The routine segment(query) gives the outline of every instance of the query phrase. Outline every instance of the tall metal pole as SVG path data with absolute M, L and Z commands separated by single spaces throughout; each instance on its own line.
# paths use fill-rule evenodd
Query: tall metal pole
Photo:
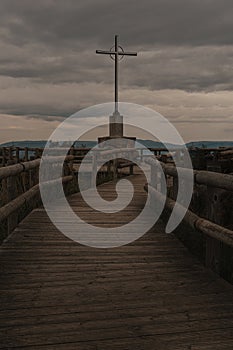
M 118 35 L 115 35 L 115 112 L 118 112 Z

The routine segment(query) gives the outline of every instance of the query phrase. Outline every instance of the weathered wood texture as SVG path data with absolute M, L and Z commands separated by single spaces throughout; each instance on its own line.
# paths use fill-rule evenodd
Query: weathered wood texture
M 196 184 L 201 184 L 206 185 L 211 187 L 224 189 L 229 191 L 233 191 L 233 176 L 230 174 L 217 173 L 208 171 L 203 171 L 184 168 L 177 168 L 172 164 L 167 164 L 160 162 L 160 166 L 161 165 L 165 174 L 177 178 L 178 176 L 177 169 L 179 169 L 180 174 L 184 179 L 189 178 L 193 176 Z M 150 164 L 154 169 L 155 173 L 158 166 L 157 161 L 153 158 L 146 159 L 146 163 Z
M 71 241 L 60 233 L 50 222 L 43 209 L 36 209 L 24 220 L 2 246 L 0 256 L 1 263 L 0 308 L 0 349 L 59 350 L 108 350 L 148 350 L 220 350 L 233 349 L 233 287 L 214 275 L 199 264 L 173 235 L 166 235 L 163 231 L 163 224 L 160 222 L 139 240 L 127 246 L 107 250 L 85 247 Z M 83 203 L 79 194 L 70 197 L 70 202 L 74 210 L 80 213 L 88 222 L 101 226 L 122 225 L 137 215 L 143 207 L 146 197 L 143 187 L 145 180 L 140 174 L 130 177 L 135 186 L 135 196 L 129 206 L 119 215 L 110 214 L 103 217 L 97 215 Z M 114 199 L 114 181 L 99 186 L 99 191 L 104 198 Z M 61 213 L 61 218 L 65 218 L 65 213 Z
M 222 242 L 231 247 L 233 247 L 233 231 L 225 228 L 210 221 L 200 217 L 191 211 L 187 210 L 183 220 L 187 223 L 193 228 L 201 232 L 210 237 L 218 240 Z M 166 199 L 166 207 L 171 211 L 173 210 L 176 204 L 178 211 L 184 209 L 184 207 L 170 198 L 169 197 L 165 198 L 162 194 L 150 185 L 146 185 L 145 190 L 149 192 L 154 199 L 161 202 Z

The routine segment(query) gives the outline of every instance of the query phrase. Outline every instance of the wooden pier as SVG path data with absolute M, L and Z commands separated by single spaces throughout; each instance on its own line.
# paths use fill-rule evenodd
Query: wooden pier
M 0 349 L 71 350 L 135 350 L 229 350 L 233 348 L 233 286 L 205 267 L 189 252 L 175 236 L 164 232 L 164 223 L 160 220 L 151 230 L 138 240 L 126 246 L 109 249 L 98 249 L 82 246 L 70 240 L 60 233 L 50 221 L 44 209 L 40 207 L 35 209 L 19 223 L 0 248 Z M 79 192 L 68 197 L 73 210 L 91 224 L 98 226 L 118 226 L 127 223 L 139 214 L 145 203 L 147 196 L 145 189 L 145 176 L 135 167 L 134 174 L 127 177 L 134 184 L 134 196 L 132 201 L 122 213 L 100 215 L 84 203 Z M 99 193 L 104 198 L 110 200 L 115 198 L 116 179 L 99 185 Z M 13 212 L 5 205 L 5 209 L 0 213 L 5 221 L 7 212 L 11 217 Z M 225 239 L 231 247 L 233 239 L 231 235 Z M 231 186 L 226 176 L 225 186 Z M 212 230 L 217 234 L 218 228 L 212 226 Z M 166 171 L 172 176 L 172 171 L 169 167 Z M 61 208 L 61 218 L 66 217 Z M 205 176 L 198 181 L 207 181 Z M 5 170 L 0 175 L 4 179 Z M 32 189 L 37 184 L 31 183 Z

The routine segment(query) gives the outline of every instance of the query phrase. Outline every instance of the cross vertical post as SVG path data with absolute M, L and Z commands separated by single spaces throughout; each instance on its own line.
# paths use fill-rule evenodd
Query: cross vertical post
M 115 112 L 118 112 L 118 59 L 119 61 L 118 56 L 118 37 L 119 36 L 115 35 L 115 54 L 116 52 L 115 57 Z
M 97 55 L 98 54 L 102 54 L 109 55 L 115 62 L 115 113 L 119 112 L 118 111 L 118 101 L 119 103 L 118 95 L 119 71 L 119 61 L 125 56 L 137 56 L 137 53 L 135 52 L 125 52 L 121 46 L 119 45 L 118 44 L 118 35 L 115 35 L 115 41 L 114 45 L 109 51 L 101 50 L 96 50 Z

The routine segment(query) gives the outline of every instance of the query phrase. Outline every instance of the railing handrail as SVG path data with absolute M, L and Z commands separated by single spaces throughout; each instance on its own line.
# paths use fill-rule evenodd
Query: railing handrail
M 5 167 L 0 168 L 0 180 L 11 176 L 15 176 L 25 171 L 31 170 L 39 166 L 40 164 L 41 159 L 39 157 L 38 159 L 30 161 L 19 163 L 11 165 L 8 165 Z
M 190 210 L 186 208 L 186 213 L 183 220 L 193 228 L 198 230 L 198 231 L 226 244 L 233 247 L 233 231 L 217 224 L 216 224 L 211 221 L 201 217 L 194 213 Z M 150 184 L 146 184 L 144 189 L 157 198 L 155 199 L 164 203 L 164 198 L 165 196 L 158 191 L 152 186 Z M 172 211 L 175 207 L 179 208 L 183 210 L 185 209 L 181 204 L 172 199 L 167 197 L 165 204 L 168 209 Z
M 29 208 L 25 210 L 25 214 L 28 209 L 32 210 L 39 202 L 34 204 L 30 201 L 38 194 L 39 196 L 39 169 L 42 159 L 39 158 L 34 160 L 9 165 L 0 168 L 0 181 L 3 181 L 4 190 L 4 194 L 2 198 L 2 205 L 0 208 L 0 223 L 7 221 L 8 234 L 12 232 L 19 222 L 19 215 L 21 208 L 24 208 L 24 204 L 29 204 Z M 50 156 L 43 158 L 44 162 L 48 162 L 49 168 L 54 164 L 64 159 L 66 163 L 69 162 L 68 166 L 64 167 L 64 173 L 62 176 L 62 182 L 66 183 L 74 179 L 75 177 L 72 164 L 74 157 L 72 154 L 65 157 Z M 54 179 L 49 182 L 45 182 L 42 184 L 50 186 L 61 179 Z M 14 179 L 18 176 L 18 180 Z M 20 189 L 17 184 L 20 184 Z
M 39 193 L 40 186 L 41 185 L 37 184 L 31 188 L 14 199 L 0 208 L 0 221 L 2 221 L 6 219 L 13 213 L 19 209 L 24 203 L 29 201 L 30 200 L 36 195 Z M 72 181 L 73 177 L 74 176 L 66 176 L 62 177 L 62 183 L 64 184 L 70 181 Z M 47 185 L 50 186 L 60 180 L 61 179 L 55 179 L 43 183 L 43 185 Z
M 224 189 L 229 191 L 233 191 L 233 175 L 229 174 L 218 173 L 204 170 L 194 170 L 186 168 L 180 167 L 176 167 L 171 164 L 169 165 L 150 157 L 144 160 L 149 165 L 157 167 L 159 162 L 161 165 L 165 174 L 165 175 L 169 175 L 173 177 L 178 177 L 177 169 L 179 170 L 179 174 L 185 178 L 189 178 L 193 173 L 194 182 L 197 184 Z
M 208 218 L 201 217 L 188 208 L 184 208 L 181 203 L 174 200 L 177 193 L 177 180 L 185 176 L 188 181 L 192 178 L 194 179 L 194 183 L 222 189 L 230 191 L 233 191 L 233 175 L 203 171 L 189 169 L 181 167 L 177 168 L 173 165 L 169 165 L 160 162 L 152 157 L 145 159 L 145 162 L 151 166 L 151 182 L 145 185 L 145 188 L 154 199 L 163 203 L 165 202 L 166 208 L 171 211 L 183 209 L 181 212 L 186 212 L 183 220 L 192 227 L 196 229 L 217 242 L 222 242 L 233 248 L 233 231 L 212 221 Z M 175 189 L 176 191 L 171 198 L 161 193 L 160 189 L 159 181 L 156 175 L 157 168 L 159 172 L 164 172 L 164 174 L 173 177 L 173 187 L 174 185 L 174 179 L 176 179 Z M 206 244 L 206 249 L 212 250 L 214 245 L 217 244 L 208 241 Z M 207 256 L 206 261 L 207 266 L 211 265 L 208 257 Z M 178 173 L 180 177 L 178 179 Z
M 63 156 L 54 156 L 49 154 L 49 155 L 29 161 L 17 163 L 0 168 L 0 181 L 5 181 L 5 185 L 7 189 L 7 202 L 0 207 L 0 223 L 7 219 L 8 227 L 8 233 L 12 231 L 16 226 L 18 222 L 16 223 L 15 217 L 20 209 L 25 203 L 29 203 L 39 192 L 40 186 L 38 183 L 39 177 L 39 167 L 42 161 L 49 164 L 56 164 L 58 162 L 63 161 L 68 162 L 69 166 L 63 170 L 68 171 L 68 176 L 63 175 L 62 182 L 66 183 L 71 181 L 77 179 L 75 168 L 73 166 L 73 162 L 75 158 L 75 155 L 68 155 L 64 158 Z M 14 178 L 15 177 L 22 174 L 22 179 L 25 181 L 24 173 L 31 178 L 31 170 L 35 170 L 35 174 L 32 173 L 35 181 L 29 180 L 30 189 L 26 186 L 24 187 L 24 192 L 20 194 L 16 187 L 16 182 Z M 118 164 L 110 161 L 106 171 L 110 171 L 113 175 L 114 179 L 117 173 Z M 41 185 L 50 186 L 61 179 L 57 178 L 52 180 L 43 182 Z M 133 174 L 133 163 L 128 163 L 123 165 L 125 167 L 129 167 L 129 174 Z M 97 165 L 95 156 L 93 153 L 91 156 L 93 167 Z M 121 153 L 124 151 L 132 151 L 129 149 L 118 149 L 114 152 Z M 92 170 L 90 174 L 94 174 Z
M 0 180 L 7 178 L 11 176 L 15 176 L 23 172 L 31 170 L 36 168 L 40 166 L 41 158 L 40 158 L 30 161 L 17 163 L 12 165 L 8 165 L 0 168 Z M 63 158 L 66 162 L 68 161 L 72 161 L 75 157 L 71 155 L 67 155 L 65 159 L 61 156 L 55 156 L 57 157 L 50 156 L 43 158 L 43 160 L 49 163 L 53 163 L 61 161 Z

